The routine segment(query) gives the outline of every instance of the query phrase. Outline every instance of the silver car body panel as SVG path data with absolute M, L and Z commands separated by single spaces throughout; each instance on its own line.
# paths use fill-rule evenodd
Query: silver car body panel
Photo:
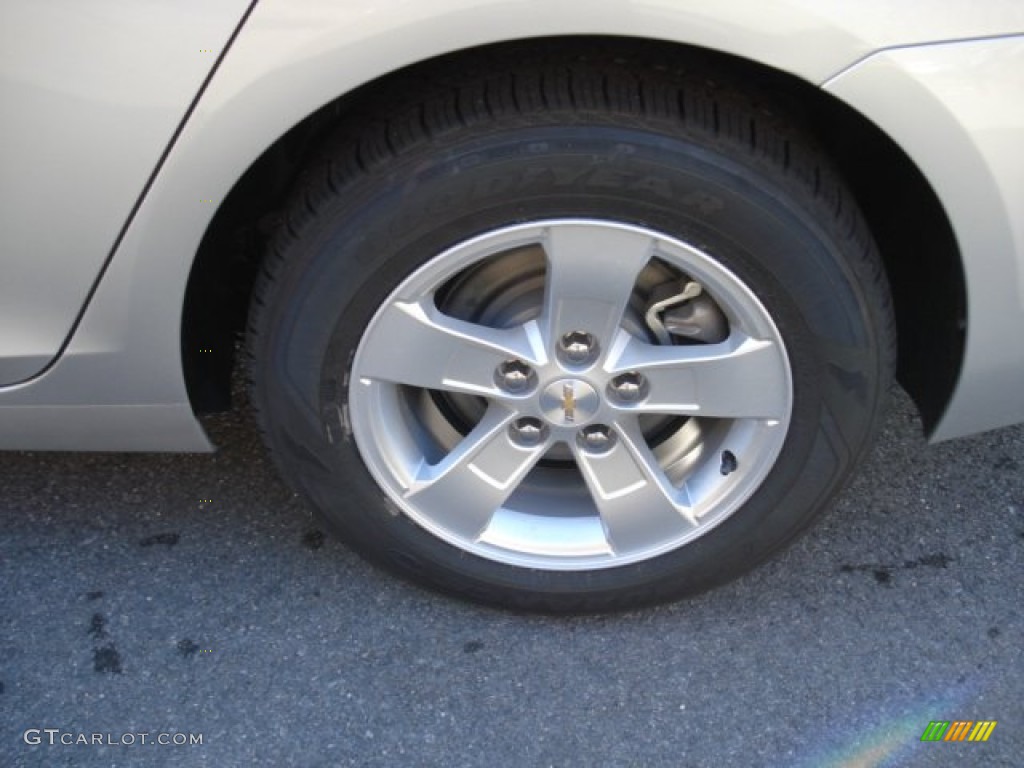
M 190 267 L 218 203 L 259 154 L 297 122 L 327 102 L 396 68 L 455 50 L 512 39 L 556 35 L 602 34 L 667 39 L 741 55 L 827 86 L 895 136 L 945 195 L 948 178 L 982 178 L 987 197 L 955 193 L 944 200 L 967 258 L 969 279 L 1004 284 L 995 301 L 978 302 L 972 286 L 971 323 L 986 332 L 1012 317 L 1019 328 L 1020 295 L 1006 292 L 1006 281 L 1019 285 L 1021 243 L 1007 213 L 1020 191 L 1019 166 L 994 155 L 1000 144 L 984 137 L 989 126 L 976 115 L 960 113 L 981 103 L 966 96 L 979 71 L 968 66 L 958 87 L 945 61 L 958 45 L 905 47 L 929 42 L 988 37 L 1024 30 L 1024 5 L 1012 0 L 940 0 L 845 2 L 841 0 L 735 0 L 713 4 L 686 0 L 416 0 L 260 0 L 204 91 L 135 213 L 62 355 L 37 378 L 0 390 L 0 449 L 210 450 L 211 446 L 192 413 L 185 390 L 180 347 L 182 303 Z M 985 395 L 1023 388 L 1019 353 L 1005 366 L 989 358 L 1009 353 L 986 343 L 972 329 L 961 387 L 936 435 L 944 438 L 1024 419 L 1018 403 Z M 1006 131 L 1021 136 L 1020 80 L 1003 73 L 987 109 L 998 105 Z M 920 95 L 915 113 L 899 114 L 899 99 L 886 96 L 882 74 L 871 76 L 887 57 L 913 53 L 919 56 L 920 67 L 889 66 L 895 87 Z M 910 149 L 929 140 L 938 125 L 951 140 L 940 153 Z M 973 45 L 995 49 L 1020 64 L 1012 42 L 995 39 Z M 87 172 L 88 162 L 69 158 L 71 172 Z M 930 55 L 947 77 L 931 77 Z M 979 381 L 987 401 L 972 402 Z M 30 179 L 30 194 L 41 195 L 46 191 Z M 24 319 L 11 318 L 17 328 L 30 332 Z M 119 215 L 128 218 L 133 201 L 128 199 Z M 975 259 L 995 259 L 990 266 L 972 266 Z M 240 4 L 220 3 L 241 17 Z M 1018 99 L 1017 109 L 1003 109 L 1010 98 Z M 17 190 L 4 186 L 4 204 Z
M 228 38 L 236 28 L 249 0 L 181 0 L 172 4 L 131 0 L 48 0 L 44 2 L 5 2 L 0 13 L 0 100 L 3 105 L 3 140 L 0 144 L 0 268 L 0 385 L 21 381 L 39 372 L 58 354 L 130 212 Z
M 957 389 L 930 439 L 941 440 L 1024 421 L 1024 150 L 1024 36 L 892 50 L 874 55 L 826 84 L 825 88 L 876 121 L 918 165 L 945 206 L 961 250 L 967 287 L 968 317 L 965 356 Z

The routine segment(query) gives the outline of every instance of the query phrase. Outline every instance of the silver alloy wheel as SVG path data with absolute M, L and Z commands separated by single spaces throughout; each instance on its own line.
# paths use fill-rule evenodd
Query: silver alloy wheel
M 390 499 L 416 523 L 460 550 L 509 565 L 552 570 L 582 570 L 615 567 L 655 557 L 702 536 L 738 510 L 771 471 L 786 438 L 792 407 L 792 375 L 783 341 L 767 310 L 736 275 L 706 254 L 674 238 L 635 226 L 601 220 L 559 219 L 502 228 L 463 242 L 436 256 L 402 282 L 371 319 L 353 359 L 348 410 L 355 441 L 365 465 Z M 728 336 L 717 343 L 659 343 L 642 321 L 651 281 L 667 278 L 698 284 L 728 322 Z M 531 258 L 539 262 L 543 281 L 505 280 L 502 291 L 478 275 Z M 446 298 L 454 293 L 472 297 L 460 308 Z

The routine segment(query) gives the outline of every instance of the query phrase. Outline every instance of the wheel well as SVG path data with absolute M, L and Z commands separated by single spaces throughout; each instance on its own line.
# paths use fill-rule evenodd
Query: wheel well
M 810 123 L 852 190 L 879 248 L 893 295 L 899 345 L 897 379 L 916 404 L 926 433 L 930 434 L 943 414 L 957 384 L 964 354 L 967 316 L 966 284 L 959 247 L 943 206 L 922 173 L 901 148 L 865 117 L 831 96 L 815 89 L 808 99 Z
M 251 292 L 267 238 L 281 223 L 280 211 L 301 171 L 336 127 L 358 112 L 365 101 L 386 92 L 392 98 L 426 80 L 436 68 L 495 66 L 494 62 L 511 55 L 521 60 L 537 53 L 570 50 L 578 55 L 590 46 L 618 46 L 655 66 L 683 67 L 740 82 L 756 80 L 758 87 L 809 128 L 827 150 L 852 189 L 879 246 L 893 293 L 899 338 L 898 379 L 918 406 L 927 431 L 937 423 L 956 385 L 963 355 L 966 320 L 966 294 L 959 250 L 949 221 L 931 186 L 907 155 L 873 123 L 835 98 L 799 78 L 748 60 L 672 43 L 614 38 L 547 39 L 507 43 L 454 53 L 397 71 L 343 96 L 301 121 L 270 147 L 245 172 L 218 209 L 201 242 L 187 285 L 182 328 L 182 357 L 190 400 L 197 412 L 221 410 L 230 407 L 231 376 L 245 324 Z

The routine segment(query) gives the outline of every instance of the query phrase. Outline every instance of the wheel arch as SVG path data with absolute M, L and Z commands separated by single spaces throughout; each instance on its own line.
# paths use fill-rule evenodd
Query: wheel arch
M 620 44 L 644 49 L 644 56 L 703 69 L 711 75 L 724 71 L 737 78 L 753 78 L 818 137 L 850 184 L 879 245 L 892 288 L 900 337 L 899 379 L 917 403 L 926 429 L 931 430 L 940 418 L 956 386 L 963 358 L 966 305 L 964 275 L 957 243 L 947 215 L 924 175 L 892 139 L 863 115 L 801 77 L 750 60 L 704 48 L 655 40 L 579 36 L 571 38 L 528 39 L 472 48 L 422 61 L 373 79 L 306 116 L 252 161 L 216 210 L 204 234 L 191 269 L 182 313 L 181 350 L 189 398 L 196 411 L 216 410 L 228 407 L 237 334 L 243 329 L 251 286 L 259 265 L 261 244 L 280 221 L 279 211 L 307 159 L 313 155 L 329 133 L 382 93 L 397 93 L 430 75 L 432 67 L 484 66 L 496 48 L 515 49 L 525 57 L 540 47 Z

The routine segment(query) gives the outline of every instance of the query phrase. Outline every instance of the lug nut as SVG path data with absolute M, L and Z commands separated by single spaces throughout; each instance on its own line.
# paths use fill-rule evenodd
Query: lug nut
M 524 393 L 533 387 L 536 381 L 536 375 L 530 366 L 521 360 L 508 360 L 499 365 L 495 373 L 495 380 L 498 386 L 510 393 Z
M 612 381 L 609 386 L 612 395 L 621 402 L 635 402 L 646 396 L 647 384 L 646 380 L 639 372 L 628 372 L 615 377 Z
M 608 426 L 598 424 L 586 427 L 580 430 L 577 435 L 578 444 L 585 450 L 591 453 L 604 453 L 611 449 L 616 441 L 615 435 Z
M 596 355 L 598 347 L 596 339 L 589 333 L 582 331 L 572 331 L 562 336 L 559 342 L 559 350 L 563 359 L 571 364 L 583 364 L 592 360 Z
M 511 439 L 521 446 L 528 447 L 536 446 L 545 440 L 547 436 L 547 428 L 539 419 L 531 417 L 525 417 L 517 420 L 509 427 Z

